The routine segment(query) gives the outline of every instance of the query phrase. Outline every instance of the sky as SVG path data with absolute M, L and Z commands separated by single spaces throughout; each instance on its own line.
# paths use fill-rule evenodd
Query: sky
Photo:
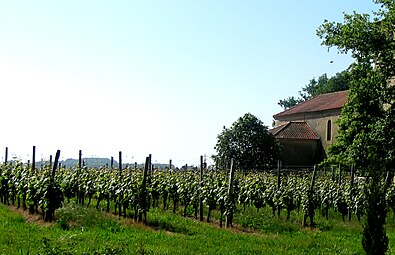
M 271 128 L 274 114 L 282 111 L 277 101 L 297 94 L 310 80 L 326 73 L 329 77 L 346 69 L 352 61 L 350 57 L 323 46 L 315 31 L 325 20 L 342 22 L 344 13 L 370 13 L 379 7 L 369 0 L 300 0 L 274 1 L 256 0 L 136 1 L 129 0 L 15 1 L 0 0 L 0 159 L 4 161 L 6 146 L 10 156 L 25 161 L 32 157 L 32 145 L 36 146 L 36 159 L 46 159 L 61 149 L 61 159 L 78 158 L 78 151 L 82 150 L 83 157 L 118 157 L 121 150 L 124 163 L 143 163 L 147 154 L 152 154 L 153 163 L 168 163 L 170 158 L 176 166 L 199 164 L 201 154 L 209 163 L 219 133 L 246 113 L 251 113 Z

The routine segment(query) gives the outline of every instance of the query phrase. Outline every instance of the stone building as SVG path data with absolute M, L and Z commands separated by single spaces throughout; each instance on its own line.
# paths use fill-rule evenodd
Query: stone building
M 311 166 L 322 161 L 326 157 L 328 146 L 333 143 L 338 131 L 338 127 L 336 122 L 340 116 L 341 110 L 347 99 L 347 91 L 341 91 L 327 94 L 322 94 L 301 103 L 274 115 L 275 125 L 270 131 L 278 140 L 282 146 L 282 165 L 289 167 L 294 167 Z

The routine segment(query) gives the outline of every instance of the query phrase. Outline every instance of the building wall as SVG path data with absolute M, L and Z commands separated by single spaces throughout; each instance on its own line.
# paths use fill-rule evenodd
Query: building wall
M 317 133 L 320 138 L 321 143 L 326 155 L 329 145 L 333 144 L 335 140 L 335 138 L 338 133 L 339 128 L 336 122 L 339 118 L 339 115 L 335 116 L 335 115 L 331 116 L 327 116 L 319 118 L 316 118 L 306 119 L 306 121 L 313 130 Z M 328 128 L 332 129 L 330 130 L 330 134 L 328 134 Z M 330 120 L 330 126 L 327 125 Z M 327 135 L 331 135 L 328 138 Z
M 329 111 L 317 112 L 301 114 L 290 116 L 283 117 L 276 120 L 276 126 L 286 123 L 290 121 L 303 121 L 307 122 L 310 127 L 316 132 L 320 139 L 325 156 L 327 155 L 328 146 L 334 143 L 335 138 L 338 133 L 339 128 L 336 122 L 340 116 L 341 109 L 337 109 Z M 330 139 L 327 139 L 328 125 L 329 119 L 331 122 L 331 126 Z
M 282 139 L 278 139 L 282 147 L 282 152 L 281 156 L 282 160 L 282 165 L 286 167 L 294 167 L 311 166 L 320 162 L 321 160 L 321 156 L 319 153 L 321 150 L 319 145 L 318 140 L 302 140 Z

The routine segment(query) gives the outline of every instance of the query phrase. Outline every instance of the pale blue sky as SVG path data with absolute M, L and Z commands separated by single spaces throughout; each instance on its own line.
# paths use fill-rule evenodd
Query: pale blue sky
M 0 0 L 0 85 L 2 117 L 0 128 L 0 151 L 8 145 L 11 154 L 23 159 L 30 158 L 32 145 L 36 145 L 38 157 L 47 157 L 61 148 L 61 158 L 78 157 L 78 150 L 82 148 L 84 156 L 116 157 L 119 150 L 123 151 L 125 162 L 143 162 L 146 155 L 152 152 L 154 162 L 167 162 L 171 158 L 176 165 L 198 164 L 200 155 L 213 155 L 217 136 L 224 126 L 228 126 L 249 111 L 270 127 L 273 115 L 283 110 L 277 105 L 278 100 L 296 94 L 312 78 L 326 73 L 330 76 L 347 68 L 351 59 L 332 50 L 328 52 L 316 35 L 316 30 L 323 20 L 342 21 L 343 12 L 350 13 L 354 10 L 363 13 L 369 13 L 378 6 L 369 0 L 205 1 L 14 1 Z

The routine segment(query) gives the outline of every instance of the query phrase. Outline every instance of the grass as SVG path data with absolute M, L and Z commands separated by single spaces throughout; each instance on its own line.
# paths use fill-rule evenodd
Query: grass
M 300 215 L 296 212 L 292 213 L 289 221 L 285 220 L 285 213 L 279 217 L 272 216 L 269 208 L 264 208 L 258 212 L 253 208 L 247 208 L 246 212 L 241 211 L 235 214 L 236 229 L 221 229 L 215 224 L 204 223 L 157 209 L 151 210 L 148 215 L 149 227 L 134 223 L 128 219 L 119 218 L 110 214 L 103 213 L 93 208 L 85 208 L 71 203 L 56 212 L 57 222 L 51 225 L 32 223 L 28 222 L 24 217 L 12 211 L 7 207 L 0 205 L 0 254 L 364 254 L 361 246 L 362 230 L 361 224 L 354 220 L 350 222 L 344 222 L 334 213 L 329 217 L 333 218 L 328 221 L 322 218 L 317 211 L 316 219 L 317 227 L 313 229 L 300 227 Z M 388 254 L 395 254 L 395 236 L 393 218 L 387 226 L 387 231 L 390 241 L 390 248 Z M 214 213 L 214 218 L 219 216 Z

